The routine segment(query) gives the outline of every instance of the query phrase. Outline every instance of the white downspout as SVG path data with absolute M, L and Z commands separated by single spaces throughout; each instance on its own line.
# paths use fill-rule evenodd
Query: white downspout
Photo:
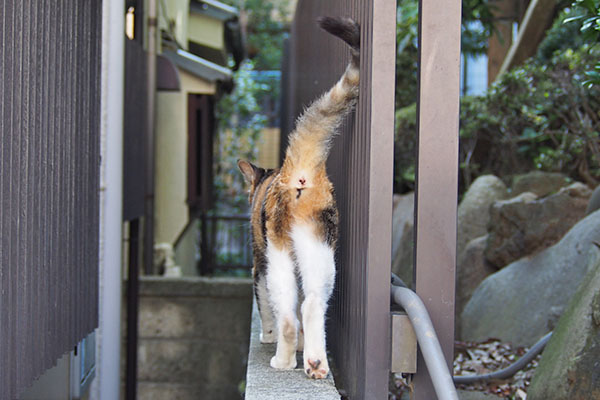
M 101 174 L 101 216 L 100 249 L 99 326 L 97 334 L 97 366 L 95 388 L 91 394 L 93 398 L 104 400 L 120 399 L 121 382 L 120 378 L 121 338 L 122 269 L 122 233 L 123 135 L 124 79 L 125 8 L 123 0 L 104 0 L 103 5 L 102 27 L 101 128 L 102 145 L 101 150 L 102 161 Z

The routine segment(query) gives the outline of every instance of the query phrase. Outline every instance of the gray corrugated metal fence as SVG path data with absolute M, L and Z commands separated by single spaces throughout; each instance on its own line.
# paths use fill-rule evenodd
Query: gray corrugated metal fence
M 395 61 L 395 27 L 396 1 L 376 0 L 338 0 L 334 1 L 300 0 L 297 7 L 290 45 L 289 63 L 285 70 L 289 73 L 288 88 L 283 92 L 292 115 L 298 115 L 304 106 L 336 81 L 349 61 L 349 52 L 343 43 L 314 27 L 316 17 L 320 15 L 339 15 L 352 17 L 362 24 L 361 75 L 360 96 L 356 112 L 345 123 L 342 134 L 336 139 L 328 169 L 334 182 L 341 220 L 339 248 L 337 256 L 338 276 L 332 308 L 329 312 L 328 342 L 337 368 L 336 383 L 353 399 L 387 399 L 389 370 L 389 314 L 393 145 Z
M 15 399 L 20 391 L 97 326 L 97 284 L 99 205 L 98 197 L 99 175 L 99 152 L 101 1 L 86 0 L 42 1 L 3 0 L 0 4 L 0 337 L 0 399 Z

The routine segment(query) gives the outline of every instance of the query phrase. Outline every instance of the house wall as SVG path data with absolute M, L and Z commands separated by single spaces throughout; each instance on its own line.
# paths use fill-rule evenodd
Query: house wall
M 56 365 L 45 372 L 41 377 L 36 380 L 32 386 L 27 389 L 19 396 L 19 400 L 37 400 L 42 399 L 51 400 L 68 399 L 71 394 L 71 378 L 70 373 L 71 369 L 70 360 L 70 354 L 66 354 L 56 361 Z
M 192 13 L 189 15 L 188 32 L 188 40 L 204 45 L 217 49 L 222 49 L 225 47 L 224 38 L 224 27 L 223 22 L 200 14 Z
M 177 41 L 183 48 L 187 50 L 188 37 L 187 36 L 188 27 L 189 5 L 190 0 L 167 0 L 159 3 L 166 5 L 163 7 L 159 7 L 160 16 L 159 17 L 159 29 L 162 30 L 169 31 L 168 26 L 169 28 L 170 21 L 174 21 L 174 34 Z
M 155 208 L 155 243 L 174 243 L 185 227 L 188 221 L 187 192 L 187 120 L 188 116 L 187 97 L 189 93 L 204 94 L 214 94 L 216 89 L 214 84 L 197 78 L 180 69 L 181 92 L 157 92 L 156 142 Z
M 175 264 L 180 267 L 182 276 L 198 276 L 198 262 L 197 257 L 200 251 L 199 246 L 198 239 L 200 236 L 200 228 L 199 221 L 196 221 L 188 226 L 182 234 L 174 248 Z

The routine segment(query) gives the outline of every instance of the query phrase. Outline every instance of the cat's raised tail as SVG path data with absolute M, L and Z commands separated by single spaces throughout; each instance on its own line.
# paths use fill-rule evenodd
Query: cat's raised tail
M 332 17 L 325 16 L 317 18 L 317 21 L 320 27 L 331 34 L 340 38 L 350 46 L 354 62 L 355 60 L 358 64 L 360 52 L 360 28 L 359 24 L 350 18 Z
M 321 17 L 317 20 L 321 28 L 346 42 L 351 50 L 351 59 L 344 73 L 335 85 L 327 92 L 311 104 L 297 120 L 295 130 L 289 135 L 289 143 L 281 173 L 293 175 L 299 170 L 309 171 L 324 165 L 330 150 L 332 138 L 336 134 L 343 118 L 354 106 L 359 93 L 360 30 L 359 24 L 350 18 L 336 17 Z

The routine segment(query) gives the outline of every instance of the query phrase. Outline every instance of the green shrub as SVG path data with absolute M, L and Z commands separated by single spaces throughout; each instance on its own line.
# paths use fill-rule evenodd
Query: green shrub
M 592 14 L 588 9 L 585 14 L 580 7 L 573 7 L 562 12 L 548 32 L 537 53 L 528 63 L 501 76 L 486 92 L 484 96 L 462 98 L 460 114 L 460 173 L 461 192 L 465 190 L 476 177 L 490 173 L 497 175 L 509 182 L 512 175 L 536 169 L 566 173 L 574 179 L 596 186 L 600 180 L 600 91 L 598 85 L 590 85 L 590 72 L 600 58 L 600 46 L 589 39 L 591 33 L 582 33 L 583 20 L 579 16 Z M 414 188 L 416 133 L 416 108 L 414 104 L 408 106 L 404 104 L 396 112 L 394 191 L 400 193 Z
M 396 65 L 396 92 L 395 105 L 397 110 L 416 102 L 418 82 L 417 76 L 418 64 L 418 0 L 398 0 L 397 7 L 397 17 L 396 34 L 397 42 Z M 488 0 L 462 0 L 461 51 L 466 54 L 474 55 L 483 54 L 487 51 L 489 37 L 494 29 L 494 23 L 492 11 L 493 7 Z
M 269 88 L 265 85 L 259 84 L 252 76 L 254 67 L 251 61 L 245 61 L 234 75 L 234 90 L 229 94 L 220 98 L 216 106 L 216 110 L 218 125 L 214 151 L 215 157 L 215 172 L 214 179 L 216 208 L 220 211 L 234 212 L 231 210 L 244 211 L 248 208 L 246 184 L 237 166 L 237 160 L 241 159 L 256 162 L 260 132 L 267 124 L 267 117 L 261 113 L 261 107 L 257 100 Z
M 416 138 L 416 103 L 395 111 L 395 117 L 394 176 L 394 193 L 402 193 L 407 191 L 414 190 L 415 176 L 415 160 Z
M 398 4 L 397 13 L 396 38 L 397 42 L 396 65 L 396 92 L 395 105 L 397 109 L 407 106 L 415 102 L 417 93 L 418 47 L 418 2 L 415 0 L 399 0 Z
M 599 59 L 600 51 L 583 45 L 578 51 L 569 50 L 554 53 L 548 64 L 538 64 L 534 60 L 501 76 L 482 97 L 466 97 L 461 101 L 460 152 L 463 183 L 467 186 L 476 176 L 486 173 L 493 173 L 501 177 L 508 177 L 514 174 L 534 169 L 566 173 L 573 178 L 595 186 L 600 179 L 600 91 L 596 88 L 580 84 L 585 78 L 585 72 Z
M 583 14 L 579 7 L 564 9 L 555 20 L 552 26 L 548 31 L 542 42 L 539 46 L 534 59 L 538 64 L 546 64 L 550 63 L 555 53 L 561 51 L 565 51 L 568 49 L 577 49 L 582 47 L 586 43 L 580 31 L 580 26 L 576 23 L 565 23 L 566 20 L 577 18 Z
M 565 20 L 565 23 L 572 23 L 579 26 L 584 40 L 591 46 L 598 45 L 600 42 L 600 0 L 576 0 L 573 4 L 574 7 L 580 14 Z M 583 83 L 588 86 L 600 85 L 600 61 L 596 59 L 596 62 L 592 69 L 584 72 L 587 78 Z

